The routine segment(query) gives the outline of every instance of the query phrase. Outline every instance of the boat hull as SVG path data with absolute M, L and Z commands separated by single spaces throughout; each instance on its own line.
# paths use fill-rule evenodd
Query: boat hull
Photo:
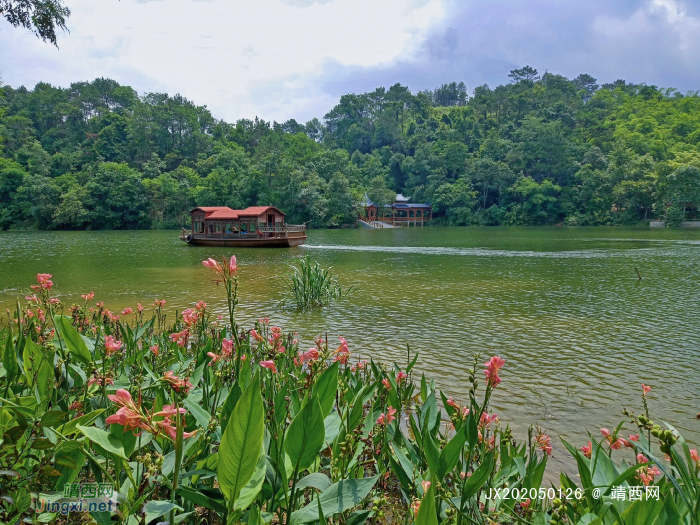
M 274 238 L 235 239 L 200 239 L 194 238 L 187 244 L 198 246 L 242 247 L 262 247 L 281 248 L 298 246 L 304 244 L 307 236 L 300 236 L 298 237 Z M 187 242 L 186 238 L 181 236 L 180 240 Z

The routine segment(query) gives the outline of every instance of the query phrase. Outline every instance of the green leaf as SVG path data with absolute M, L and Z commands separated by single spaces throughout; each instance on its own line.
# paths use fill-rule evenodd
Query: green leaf
M 422 500 L 415 521 L 415 525 L 438 525 L 434 492 L 434 488 L 432 483 Z
M 78 431 L 78 426 L 83 425 L 88 425 L 92 423 L 105 409 L 98 409 L 86 414 L 81 416 L 70 421 L 63 426 L 57 429 L 63 436 L 68 436 Z
M 352 479 L 342 480 L 332 485 L 321 494 L 319 495 L 317 499 L 305 507 L 292 513 L 291 518 L 291 525 L 297 525 L 317 521 L 319 517 L 319 510 L 318 506 L 320 502 L 323 515 L 327 518 L 332 515 L 339 513 L 354 507 L 360 503 L 369 493 L 377 482 L 379 475 L 370 478 Z
M 285 443 L 285 449 L 295 467 L 295 471 L 299 472 L 309 467 L 315 460 L 324 443 L 325 433 L 324 419 L 318 397 L 314 395 L 297 415 L 289 426 Z
M 212 498 L 205 495 L 193 488 L 189 487 L 179 487 L 176 494 L 197 505 L 222 513 L 226 513 L 226 506 Z
M 28 383 L 32 387 L 36 387 L 43 406 L 47 405 L 49 394 L 53 390 L 54 368 L 54 354 L 46 349 L 27 339 L 25 343 L 23 354 L 23 361 Z
M 92 362 L 93 358 L 85 343 L 78 332 L 71 324 L 69 319 L 61 315 L 55 315 L 54 320 L 58 333 L 63 339 L 69 351 L 77 360 L 86 365 Z
M 43 415 L 41 419 L 41 425 L 45 427 L 53 427 L 62 422 L 69 413 L 65 411 L 55 410 L 51 410 Z
M 137 443 L 137 437 L 132 430 L 125 430 L 124 426 L 116 424 L 111 424 L 109 430 L 109 434 L 116 438 L 122 445 L 125 455 L 128 459 L 135 450 Z
M 330 487 L 332 483 L 329 477 L 325 474 L 316 472 L 308 475 L 297 482 L 296 488 L 299 489 L 310 488 L 314 488 L 318 490 L 323 491 Z
M 62 443 L 57 450 L 55 458 L 54 468 L 62 474 L 57 478 L 54 489 L 58 491 L 63 491 L 65 485 L 73 482 L 77 477 L 85 461 L 85 454 L 80 450 L 78 441 L 73 440 Z
M 248 507 L 253 503 L 260 492 L 265 478 L 267 467 L 265 455 L 261 453 L 254 473 L 252 477 L 245 487 L 241 490 L 240 495 L 235 504 L 235 509 L 240 510 L 246 509 Z
M 184 510 L 179 506 L 167 501 L 158 500 L 156 501 L 150 501 L 146 503 L 145 512 L 145 522 L 146 524 L 164 515 L 174 509 L 181 511 Z
M 319 377 L 312 389 L 312 396 L 316 395 L 319 401 L 323 417 L 327 417 L 330 413 L 334 404 L 338 385 L 338 369 L 339 363 L 336 361 L 323 372 Z
M 491 473 L 493 466 L 494 458 L 493 453 L 489 453 L 486 457 L 478 469 L 470 476 L 465 484 L 463 492 L 461 496 L 463 501 L 471 499 L 487 480 Z
M 664 505 L 664 502 L 660 499 L 637 500 L 629 506 L 620 516 L 619 522 L 626 525 L 652 525 L 652 524 Z M 668 524 L 664 520 L 664 525 Z
M 8 332 L 3 355 L 3 365 L 6 371 L 7 381 L 11 383 L 13 379 L 19 375 L 20 370 L 16 352 L 12 340 L 12 333 Z
M 192 394 L 183 400 L 183 404 L 189 411 L 194 417 L 197 422 L 201 428 L 206 429 L 208 426 L 211 419 L 211 415 L 198 404 L 192 397 Z
M 264 433 L 264 411 L 259 374 L 257 374 L 241 397 L 231 415 L 230 420 L 223 435 L 219 449 L 217 470 L 220 487 L 226 498 L 229 509 L 233 508 L 240 491 L 250 480 L 255 472 L 261 450 Z
M 435 472 L 438 481 L 442 482 L 444 478 L 456 465 L 459 459 L 463 447 L 466 441 L 466 432 L 464 426 L 446 445 L 440 454 L 437 468 Z
M 238 382 L 236 382 L 231 389 L 223 405 L 222 409 L 221 422 L 221 426 L 222 432 L 225 432 L 231 415 L 241 396 L 242 396 L 242 392 Z
M 77 429 L 85 436 L 93 442 L 101 447 L 106 451 L 124 459 L 127 459 L 121 442 L 115 437 L 103 430 L 93 427 L 86 427 L 81 425 L 77 425 Z

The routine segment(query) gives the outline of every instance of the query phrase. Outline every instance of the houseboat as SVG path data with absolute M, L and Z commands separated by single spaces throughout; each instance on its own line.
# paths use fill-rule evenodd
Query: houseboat
M 194 245 L 236 247 L 290 247 L 302 245 L 306 239 L 306 225 L 285 225 L 284 220 L 285 214 L 275 207 L 271 206 L 247 207 L 243 210 L 234 210 L 228 207 L 199 207 L 191 210 L 192 230 L 183 229 L 180 238 L 184 242 Z

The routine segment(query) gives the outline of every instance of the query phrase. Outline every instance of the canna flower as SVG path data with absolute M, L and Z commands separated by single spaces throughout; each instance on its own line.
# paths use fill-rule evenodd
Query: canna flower
M 207 303 L 201 300 L 195 304 L 195 308 L 196 310 L 201 311 L 205 309 L 207 305 Z
M 431 485 L 431 482 L 429 481 L 422 481 L 421 483 L 424 493 L 427 492 Z
M 299 359 L 300 365 L 307 361 L 311 361 L 316 359 L 319 357 L 319 353 L 317 349 L 312 348 L 305 352 L 298 352 Z
M 30 296 L 25 296 L 25 298 L 26 300 L 38 303 L 39 301 L 36 295 L 37 294 L 34 294 Z
M 188 326 L 192 326 L 192 324 L 196 323 L 197 319 L 197 314 L 194 310 L 190 309 L 187 309 L 182 312 L 183 322 Z
M 182 408 L 176 409 L 171 405 L 164 405 L 160 411 L 153 414 L 153 417 L 157 416 L 161 416 L 169 418 L 173 416 L 179 412 L 181 414 L 185 414 L 187 409 Z
M 539 448 L 549 456 L 551 456 L 553 448 L 551 444 L 551 439 L 546 433 L 540 432 L 536 437 L 536 446 Z
M 381 413 L 375 424 L 382 425 L 387 425 L 395 419 L 396 409 L 391 406 L 388 409 L 387 414 Z
M 391 385 L 390 381 L 386 378 L 382 380 L 382 383 L 387 390 L 391 390 Z
M 188 393 L 193 385 L 189 382 L 188 378 L 180 378 L 174 375 L 173 371 L 167 371 L 161 379 L 165 382 L 171 385 L 177 392 L 181 392 Z
M 227 339 L 223 339 L 222 342 L 222 356 L 225 357 L 230 357 L 232 353 L 233 347 L 233 340 Z
M 255 330 L 250 330 L 250 335 L 256 340 L 260 342 L 264 342 L 264 338 Z
M 222 356 L 214 353 L 212 352 L 207 352 L 207 357 L 208 355 L 211 359 L 211 361 L 208 366 L 210 366 L 218 361 L 222 359 Z
M 36 290 L 42 289 L 49 290 L 53 287 L 53 282 L 50 280 L 52 276 L 51 274 L 46 274 L 38 273 L 36 277 L 38 284 L 29 286 L 31 289 Z
M 81 297 L 82 298 L 87 302 L 93 299 L 95 295 L 94 291 L 87 294 L 82 294 Z
M 273 360 L 268 360 L 266 361 L 260 361 L 259 364 L 261 367 L 266 368 L 272 371 L 273 374 L 277 373 L 277 369 L 275 364 Z
M 693 462 L 694 461 L 696 463 L 700 463 L 700 457 L 697 450 L 694 448 L 692 449 L 690 449 L 690 456 Z
M 591 441 L 589 441 L 587 446 L 583 446 L 582 445 L 581 450 L 586 458 L 591 458 L 592 450 L 592 445 Z
M 123 310 L 121 315 L 129 315 L 133 313 L 133 309 L 129 307 L 128 307 Z
M 160 355 L 159 354 L 159 345 L 157 344 L 155 344 L 148 349 L 156 356 Z
M 607 428 L 601 428 L 600 430 L 602 435 L 607 438 L 608 437 L 609 437 L 611 433 L 610 432 Z
M 228 268 L 230 274 L 235 274 L 237 271 L 237 263 L 235 255 L 229 259 Z M 225 262 L 225 257 L 224 260 Z
M 525 500 L 520 502 L 520 505 L 522 509 L 526 511 L 529 509 L 531 502 L 531 501 L 529 498 Z
M 447 402 L 447 404 L 456 410 L 460 410 L 460 405 L 451 397 L 450 397 Z
M 184 348 L 187 344 L 189 336 L 189 332 L 187 328 L 179 333 L 173 333 L 168 337 L 179 346 Z
M 624 439 L 620 438 L 610 442 L 610 448 L 613 450 L 619 450 L 626 442 Z
M 637 435 L 629 435 L 629 441 L 636 442 L 639 440 L 639 434 L 635 434 Z
M 396 379 L 397 383 L 401 383 L 402 382 L 408 377 L 406 373 L 402 371 L 401 371 L 397 374 Z
M 88 388 L 94 384 L 97 384 L 98 386 L 102 386 L 103 384 L 108 385 L 114 385 L 114 383 L 112 379 L 108 377 L 103 378 L 103 377 L 96 376 L 98 377 L 92 376 L 88 381 Z
M 137 303 L 137 310 L 140 314 L 141 313 L 144 311 L 144 308 L 141 303 Z
M 166 300 L 160 300 L 156 299 L 153 304 L 153 307 L 157 309 L 164 307 L 165 303 L 166 305 Z
M 636 456 L 637 463 L 646 463 L 647 461 L 647 460 L 644 454 L 640 453 Z
M 202 261 L 202 264 L 206 267 L 214 270 L 218 272 L 221 272 L 221 267 L 217 261 L 212 258 L 208 258 L 206 261 Z
M 643 395 L 645 396 L 651 391 L 651 387 L 646 385 L 642 383 L 641 386 L 643 391 Z
M 162 420 L 155 422 L 156 427 L 157 427 L 171 439 L 175 442 L 177 435 L 177 428 L 173 424 L 170 418 L 167 417 Z M 197 433 L 197 431 L 191 432 L 183 432 L 183 438 L 186 439 Z
M 108 356 L 112 354 L 121 350 L 123 345 L 122 341 L 116 340 L 114 336 L 109 335 L 104 337 L 104 344 L 106 352 Z
M 136 405 L 128 391 L 123 389 L 118 389 L 115 395 L 108 395 L 108 399 L 120 406 L 116 414 L 108 417 L 105 421 L 106 424 L 117 424 L 125 427 L 125 431 L 138 428 L 144 430 L 150 431 L 151 429 L 146 418 L 141 412 L 140 407 Z
M 501 381 L 500 376 L 499 378 L 498 373 L 505 363 L 505 360 L 499 356 L 493 356 L 483 365 L 487 368 L 484 371 L 486 378 L 487 385 L 490 387 L 494 387 L 498 385 Z

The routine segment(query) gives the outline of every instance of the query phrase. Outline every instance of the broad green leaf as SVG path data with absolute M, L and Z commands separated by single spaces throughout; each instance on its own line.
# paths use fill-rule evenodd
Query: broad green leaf
M 93 358 L 85 343 L 78 332 L 71 324 L 69 319 L 61 315 L 54 315 L 54 322 L 59 334 L 63 339 L 69 351 L 76 359 L 86 365 L 92 362 Z
M 231 415 L 239 400 L 242 394 L 242 391 L 237 381 L 231 389 L 226 399 L 222 408 L 221 422 L 221 426 L 222 432 L 225 432 Z
M 434 488 L 432 483 L 422 500 L 415 520 L 415 525 L 438 525 L 434 492 Z
M 122 445 L 125 455 L 128 459 L 135 450 L 137 443 L 137 437 L 132 430 L 125 430 L 124 426 L 116 424 L 110 424 L 109 434 L 116 438 Z
M 47 427 L 53 427 L 57 425 L 63 421 L 69 412 L 57 410 L 52 410 L 47 412 L 42 416 L 41 421 L 42 426 Z
M 369 493 L 377 482 L 379 475 L 370 478 L 352 479 L 342 480 L 332 485 L 317 497 L 318 498 L 305 507 L 292 513 L 291 518 L 291 525 L 297 525 L 319 520 L 319 510 L 318 506 L 320 501 L 322 513 L 326 518 L 357 506 Z
M 652 524 L 664 505 L 664 501 L 660 499 L 637 500 L 629 506 L 620 516 L 619 522 L 625 525 L 652 525 Z M 664 525 L 671 525 L 664 521 Z
M 92 423 L 105 409 L 98 409 L 86 414 L 81 416 L 70 421 L 57 429 L 63 436 L 68 436 L 78 431 L 78 426 L 83 425 L 88 425 Z
M 251 479 L 256 469 L 264 435 L 264 410 L 261 392 L 259 373 L 255 377 L 236 404 L 222 438 L 218 453 L 218 463 L 217 468 L 219 485 L 226 498 L 229 508 L 232 509 L 241 490 Z
M 211 415 L 205 410 L 193 399 L 192 394 L 183 400 L 183 404 L 189 411 L 194 417 L 197 422 L 201 428 L 206 429 L 208 426 L 211 419 Z
M 669 493 L 665 498 L 664 504 L 652 525 L 681 525 L 683 522 L 676 504 L 673 498 Z
M 478 469 L 468 478 L 465 484 L 463 492 L 461 496 L 463 500 L 468 500 L 472 498 L 487 480 L 491 473 L 494 459 L 493 453 L 489 453 L 482 462 Z
M 54 486 L 54 490 L 63 491 L 65 485 L 73 482 L 77 477 L 85 461 L 85 454 L 81 451 L 77 440 L 63 442 L 58 448 L 55 457 L 54 468 L 62 474 L 57 478 Z
M 86 427 L 81 425 L 77 425 L 77 429 L 85 436 L 93 442 L 101 447 L 106 451 L 127 460 L 122 443 L 115 437 L 103 430 L 93 427 Z
M 337 360 L 323 372 L 319 377 L 312 389 L 312 396 L 317 395 L 322 413 L 323 418 L 327 417 L 330 413 L 334 404 L 338 385 L 338 368 L 339 364 Z
M 241 490 L 240 495 L 235 504 L 235 509 L 239 510 L 243 510 L 250 506 L 253 503 L 260 492 L 265 478 L 266 468 L 266 464 L 265 455 L 261 453 L 254 474 L 246 486 Z
M 324 443 L 325 433 L 324 420 L 318 398 L 315 394 L 300 411 L 289 426 L 285 443 L 285 449 L 296 471 L 299 472 L 309 467 L 315 460 Z
M 314 488 L 323 491 L 330 487 L 332 483 L 329 477 L 325 474 L 317 472 L 308 475 L 297 482 L 296 488 L 299 489 L 310 488 Z
M 178 495 L 197 505 L 222 513 L 226 513 L 226 508 L 223 504 L 191 487 L 180 487 L 176 490 Z
M 48 402 L 48 397 L 53 388 L 54 372 L 54 354 L 46 349 L 27 339 L 25 343 L 23 354 L 23 360 L 25 372 L 29 385 L 36 388 L 41 399 L 41 403 L 44 407 Z
M 147 502 L 145 508 L 145 523 L 147 524 L 157 518 L 164 515 L 174 509 L 181 511 L 184 510 L 179 506 L 167 501 L 157 500 Z
M 19 375 L 20 371 L 19 362 L 18 364 L 16 351 L 12 342 L 12 336 L 11 332 L 8 332 L 4 348 L 3 357 L 3 365 L 6 371 L 7 380 L 11 383 L 13 379 Z
M 464 426 L 446 445 L 440 454 L 436 475 L 437 480 L 441 482 L 444 478 L 456 465 L 459 459 L 461 452 L 466 441 L 466 432 Z

